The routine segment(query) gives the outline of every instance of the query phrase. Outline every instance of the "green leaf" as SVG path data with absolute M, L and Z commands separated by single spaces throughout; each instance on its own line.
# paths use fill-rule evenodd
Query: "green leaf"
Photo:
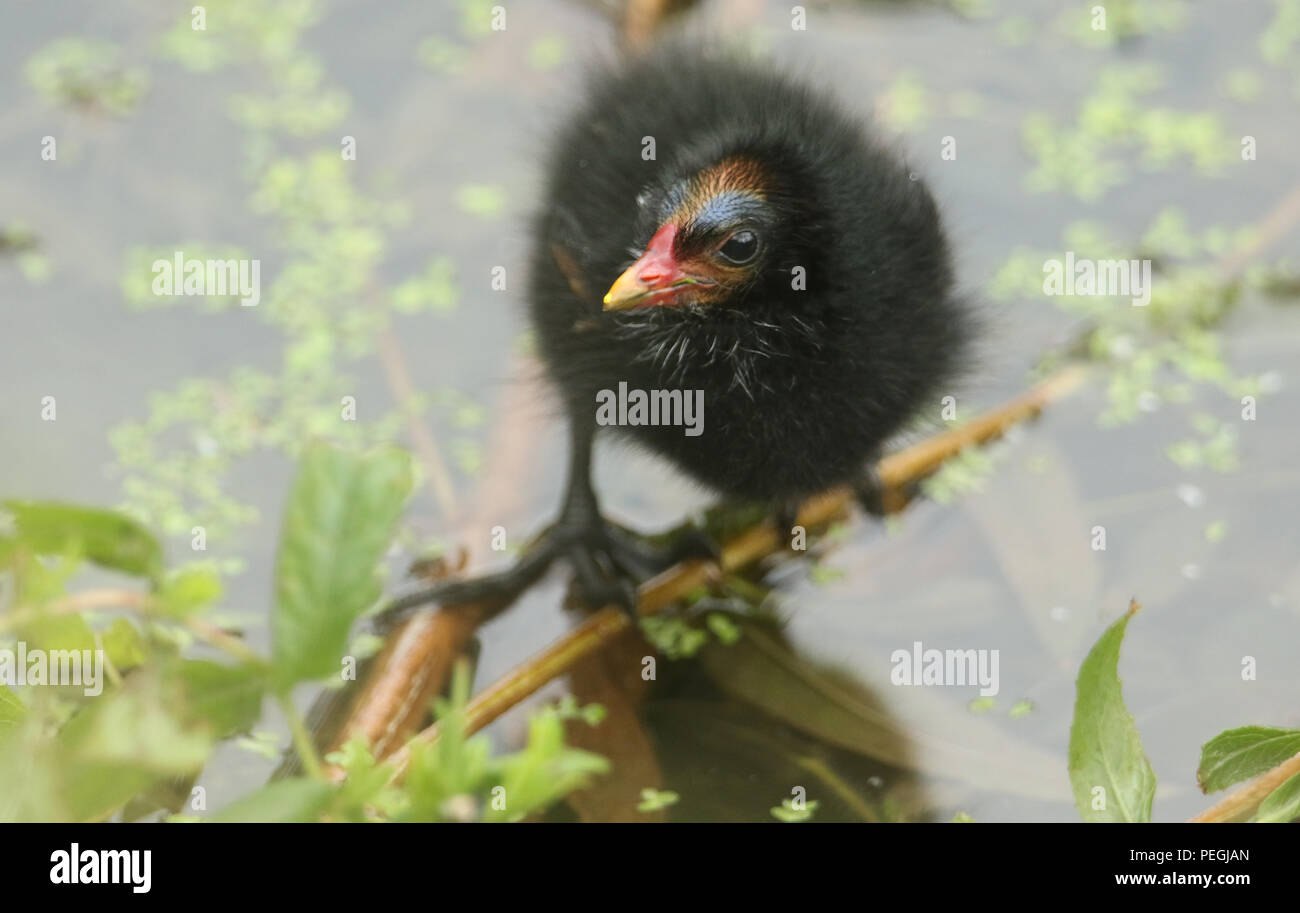
M 222 739 L 250 730 L 260 716 L 264 691 L 269 683 L 268 671 L 264 666 L 244 665 L 228 666 L 205 660 L 177 660 L 174 671 L 184 712 L 191 717 L 202 719 L 212 726 L 216 737 Z
M 543 708 L 530 718 L 527 744 L 520 752 L 493 759 L 490 740 L 484 735 L 468 736 L 468 720 L 464 709 L 470 690 L 470 676 L 467 664 L 459 661 L 453 674 L 449 699 L 436 701 L 441 737 L 433 744 L 410 743 L 411 760 L 403 786 L 408 802 L 392 819 L 417 822 L 464 821 L 514 822 L 549 806 L 569 792 L 585 785 L 592 776 L 609 771 L 609 763 L 600 756 L 565 745 L 563 722 L 578 713 L 575 701 L 562 710 L 552 707 Z
M 378 565 L 390 541 L 413 483 L 409 455 L 391 447 L 358 456 L 319 442 L 306 450 L 290 495 L 280 541 L 276 575 L 276 605 L 272 616 L 275 674 L 281 689 L 303 680 L 322 678 L 338 671 L 351 624 L 380 597 L 381 589 Z
M 29 649 L 39 649 L 47 651 L 92 651 L 97 648 L 93 631 L 81 615 L 57 615 L 45 613 L 20 626 L 17 631 L 21 639 L 26 642 Z
M 1257 823 L 1286 823 L 1300 816 L 1300 774 L 1296 774 L 1287 780 L 1263 800 L 1254 819 Z
M 107 658 L 120 673 L 140 665 L 146 660 L 148 652 L 145 640 L 133 623 L 124 617 L 118 617 L 101 636 L 101 642 Z
M 0 503 L 12 514 L 16 543 L 43 555 L 81 555 L 104 567 L 156 580 L 161 573 L 163 562 L 162 548 L 155 538 L 138 522 L 118 512 L 53 502 L 7 500 Z
M 221 579 L 213 567 L 203 565 L 196 565 L 180 569 L 168 575 L 156 594 L 159 602 L 169 614 L 179 617 L 184 617 L 219 599 L 222 593 Z
M 640 793 L 641 801 L 637 806 L 637 810 L 644 813 L 658 812 L 676 804 L 680 798 L 678 793 L 671 791 L 662 791 L 652 788 L 643 788 Z
M 333 798 L 336 789 L 332 784 L 303 778 L 293 778 L 274 782 L 236 801 L 213 816 L 210 820 L 220 822 L 277 823 L 315 821 Z
M 706 618 L 706 623 L 708 627 L 718 640 L 725 645 L 735 644 L 741 638 L 741 630 L 725 615 L 716 612 L 709 614 Z
M 812 800 L 805 802 L 801 808 L 795 808 L 792 799 L 788 798 L 783 801 L 782 805 L 769 809 L 772 815 L 784 823 L 796 823 L 811 820 L 819 804 L 819 800 Z
M 356 735 L 339 750 L 331 753 L 326 760 L 341 767 L 347 774 L 331 807 L 333 818 L 346 821 L 372 821 L 376 815 L 390 817 L 400 813 L 405 804 L 401 789 L 388 784 L 395 772 L 391 764 L 378 762 L 371 754 L 364 735 Z
M 1254 777 L 1282 763 L 1300 751 L 1300 731 L 1258 726 L 1249 726 L 1224 731 L 1204 744 L 1197 772 L 1197 782 L 1204 793 L 1221 790 L 1231 785 Z
M 1069 771 L 1077 808 L 1085 822 L 1149 822 L 1157 778 L 1144 751 L 1132 717 L 1124 704 L 1118 670 L 1120 649 L 1128 621 L 1139 607 L 1134 602 L 1127 613 L 1103 634 L 1083 662 L 1076 683 L 1077 692 L 1069 749 Z
M 152 785 L 172 776 L 195 774 L 206 762 L 211 745 L 206 731 L 184 726 L 167 710 L 160 698 L 157 680 L 137 673 L 129 679 L 136 689 L 117 692 L 89 704 L 63 727 L 59 734 L 60 797 L 75 820 L 100 820 Z
M 563 722 L 553 709 L 545 708 L 530 718 L 528 743 L 524 751 L 499 759 L 502 788 L 507 799 L 506 808 L 498 810 L 494 805 L 483 811 L 484 821 L 520 821 L 533 811 L 543 809 L 569 793 L 584 786 L 595 776 L 609 772 L 609 764 L 605 758 L 589 752 L 567 746 L 564 741 Z
M 19 723 L 26 717 L 27 709 L 25 705 L 13 692 L 8 686 L 0 685 L 0 739 L 4 738 L 15 725 Z
M 673 660 L 689 658 L 695 655 L 708 641 L 707 634 L 694 626 L 686 619 L 674 616 L 662 615 L 641 617 L 640 622 L 642 634 L 660 651 Z
M 54 740 L 49 738 L 46 720 L 38 719 L 38 714 L 30 713 L 19 723 L 0 727 L 0 782 L 5 785 L 0 791 L 0 822 L 64 821 L 71 819 L 60 780 Z

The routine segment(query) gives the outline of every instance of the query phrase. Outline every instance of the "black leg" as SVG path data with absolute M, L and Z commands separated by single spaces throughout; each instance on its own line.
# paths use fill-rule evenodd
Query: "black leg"
M 645 542 L 635 534 L 603 519 L 591 484 L 590 473 L 594 426 L 588 422 L 572 421 L 569 475 L 559 519 L 528 547 L 516 564 L 507 570 L 472 579 L 447 581 L 398 598 L 379 616 L 378 627 L 385 628 L 417 608 L 434 603 L 497 603 L 502 610 L 544 575 L 553 562 L 560 559 L 572 567 L 579 596 L 592 607 L 613 603 L 635 613 L 637 584 L 683 559 L 694 557 L 717 558 L 717 547 L 701 532 L 683 535 L 668 548 L 658 548 Z
M 602 516 L 590 480 L 590 471 L 594 426 L 584 421 L 574 421 L 572 425 L 572 443 L 569 479 L 560 519 L 549 533 L 557 548 L 557 555 L 573 567 L 578 594 L 588 604 L 595 606 L 614 603 L 631 612 L 635 612 L 637 584 L 655 575 L 679 561 L 692 557 L 717 557 L 717 547 L 702 533 L 681 535 L 669 548 L 658 548 L 644 541 L 634 533 L 608 521 Z

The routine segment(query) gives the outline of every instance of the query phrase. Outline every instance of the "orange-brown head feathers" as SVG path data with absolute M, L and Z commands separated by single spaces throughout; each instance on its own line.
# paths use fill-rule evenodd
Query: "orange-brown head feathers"
M 719 161 L 672 188 L 657 202 L 660 219 L 648 243 L 635 260 L 616 280 L 604 298 L 604 310 L 622 310 L 641 307 L 712 303 L 727 298 L 739 287 L 750 282 L 758 269 L 765 244 L 764 236 L 773 218 L 768 202 L 768 176 L 758 161 L 735 155 Z

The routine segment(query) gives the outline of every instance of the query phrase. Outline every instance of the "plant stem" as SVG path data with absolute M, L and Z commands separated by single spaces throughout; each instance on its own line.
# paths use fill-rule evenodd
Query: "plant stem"
M 324 780 L 325 775 L 322 763 L 316 752 L 315 746 L 310 733 L 301 715 L 287 692 L 282 692 L 277 695 L 277 699 L 289 725 L 294 747 L 306 773 L 313 779 Z

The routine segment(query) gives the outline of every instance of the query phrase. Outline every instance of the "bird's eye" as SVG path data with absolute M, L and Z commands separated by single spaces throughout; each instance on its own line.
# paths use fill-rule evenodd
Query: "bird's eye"
M 757 234 L 749 230 L 742 230 L 735 233 L 717 249 L 722 258 L 734 265 L 740 265 L 750 262 L 757 255 L 759 248 L 759 240 Z

